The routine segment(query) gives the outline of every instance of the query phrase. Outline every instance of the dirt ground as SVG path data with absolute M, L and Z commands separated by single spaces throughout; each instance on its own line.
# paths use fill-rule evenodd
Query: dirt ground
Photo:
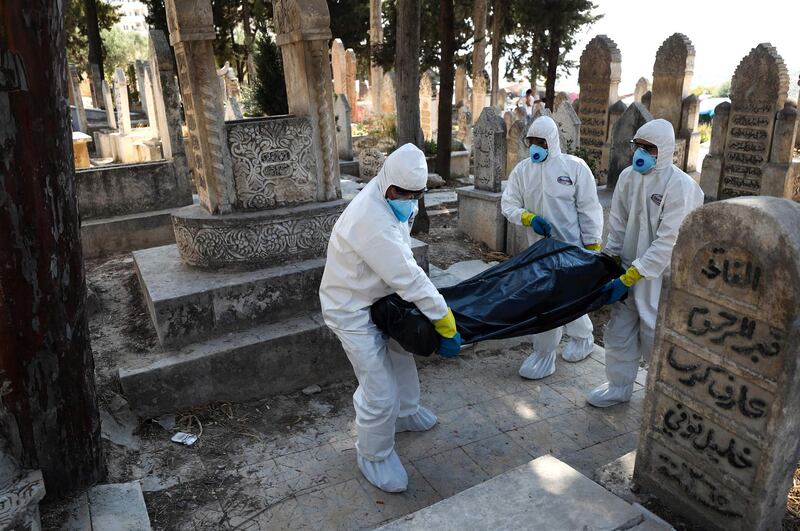
M 124 482 L 139 478 L 146 487 L 145 497 L 153 529 L 216 529 L 213 517 L 206 528 L 197 524 L 187 527 L 182 515 L 203 510 L 223 493 L 234 504 L 257 506 L 261 502 L 239 488 L 236 475 L 229 473 L 238 456 L 246 455 L 249 447 L 280 444 L 303 445 L 302 434 L 321 429 L 328 420 L 352 408 L 350 397 L 356 382 L 348 381 L 328 388 L 322 395 L 311 397 L 298 393 L 244 403 L 218 403 L 153 419 L 133 419 L 121 394 L 116 375 L 116 360 L 121 357 L 149 352 L 160 347 L 143 302 L 131 257 L 127 254 L 87 263 L 87 277 L 94 309 L 89 323 L 94 354 L 98 398 L 103 417 L 104 446 L 108 470 L 107 482 Z M 430 263 L 444 269 L 459 261 L 478 259 L 503 261 L 506 257 L 472 241 L 457 230 L 457 202 L 436 207 L 451 212 L 432 216 L 430 234 L 417 236 L 429 244 Z M 800 473 L 790 494 L 783 530 L 800 530 Z M 42 505 L 43 529 L 58 529 L 64 521 L 69 500 Z M 595 339 L 600 346 L 610 311 L 604 308 L 590 315 L 595 326 Z M 186 431 L 200 435 L 200 441 L 190 448 L 168 442 L 175 431 Z M 669 519 L 679 529 L 690 529 L 656 505 L 649 508 Z

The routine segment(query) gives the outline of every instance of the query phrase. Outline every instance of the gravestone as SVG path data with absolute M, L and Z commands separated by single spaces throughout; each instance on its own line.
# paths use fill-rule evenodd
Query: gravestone
M 353 49 L 347 49 L 345 52 L 345 93 L 347 100 L 351 107 L 351 116 L 352 122 L 360 122 L 359 108 L 357 103 L 358 99 L 358 95 L 356 85 L 357 67 L 356 56 Z
M 219 79 L 223 101 L 225 121 L 239 120 L 244 118 L 238 101 L 238 97 L 240 93 L 240 88 L 238 79 L 229 62 L 226 61 L 223 66 L 217 72 Z
M 612 145 L 607 182 L 609 188 L 615 187 L 621 172 L 626 168 L 631 165 L 632 155 L 629 141 L 634 138 L 638 129 L 647 122 L 652 121 L 653 117 L 647 109 L 639 102 L 633 102 L 625 111 L 614 126 L 611 137 Z
M 635 87 L 634 94 L 634 101 L 641 103 L 643 97 L 650 89 L 650 84 L 647 78 L 641 77 L 637 82 Z
M 652 91 L 648 90 L 642 97 L 641 103 L 649 110 L 651 104 L 652 96 Z
M 341 39 L 338 38 L 333 40 L 331 47 L 331 59 L 333 78 L 334 94 L 346 94 L 346 68 L 345 51 L 343 43 Z
M 457 123 L 456 138 L 469 149 L 472 143 L 472 116 L 466 105 L 459 107 L 458 112 Z
M 431 76 L 428 72 L 424 72 L 421 76 L 419 94 L 420 118 L 421 127 L 423 134 L 424 140 L 432 140 L 432 136 L 433 130 L 432 126 L 433 108 L 433 84 Z
M 553 104 L 553 109 L 558 110 L 563 102 L 570 102 L 569 96 L 566 92 L 560 91 L 555 94 Z
M 336 139 L 339 159 L 345 161 L 349 161 L 353 160 L 353 151 L 351 129 L 351 108 L 345 94 L 337 94 L 334 106 L 334 113 L 336 125 Z
M 618 90 L 621 74 L 621 54 L 614 41 L 604 35 L 598 35 L 591 40 L 581 55 L 579 71 L 580 103 L 578 114 L 581 121 L 581 147 L 585 149 L 597 169 L 595 176 L 599 184 L 606 184 L 610 150 L 608 138 L 610 132 L 609 115 L 610 108 L 618 99 Z
M 74 65 L 68 65 L 68 94 L 70 103 L 75 107 L 75 114 L 78 120 L 73 120 L 73 123 L 77 122 L 76 124 L 79 132 L 86 133 L 88 132 L 88 123 L 81 93 L 78 84 L 79 75 L 77 69 Z
M 798 411 L 800 405 L 798 356 L 800 293 L 800 205 L 782 198 L 737 198 L 699 208 L 684 221 L 673 252 L 671 281 L 666 283 L 659 309 L 656 342 L 648 373 L 634 481 L 645 492 L 656 495 L 660 504 L 702 529 L 733 531 L 780 529 L 798 456 Z
M 389 113 L 393 114 L 396 113 L 396 97 L 394 85 L 394 72 L 385 73 L 384 75 L 381 88 L 382 91 L 381 96 L 381 102 L 380 113 Z
M 102 86 L 101 84 L 103 80 L 100 74 L 100 70 L 98 65 L 94 63 L 90 63 L 90 71 L 92 94 L 92 98 L 93 106 L 98 109 L 105 109 L 105 104 L 102 93 Z
M 514 121 L 514 114 L 509 111 L 504 111 L 503 116 L 504 122 L 506 126 L 506 130 L 509 131 Z
M 145 61 L 139 60 L 135 60 L 136 85 L 142 110 L 147 116 L 149 122 L 152 119 L 148 112 L 151 108 L 151 103 L 147 101 L 148 94 L 145 85 L 145 72 L 148 67 Z
M 476 241 L 483 242 L 492 250 L 501 251 L 505 250 L 506 222 L 501 210 L 502 188 L 501 182 L 506 176 L 506 132 L 505 123 L 494 107 L 484 107 L 472 132 L 472 153 L 474 161 L 474 186 L 458 188 L 459 214 L 458 229 Z M 459 112 L 467 112 L 462 108 Z
M 580 129 L 581 121 L 568 99 L 561 102 L 553 116 L 559 128 L 562 145 L 562 151 L 567 152 L 580 148 Z
M 152 80 L 150 74 L 150 67 L 149 63 L 145 63 L 145 67 L 142 71 L 142 77 L 141 90 L 140 94 L 143 94 L 142 99 L 146 107 L 146 113 L 148 121 L 148 125 L 151 131 L 151 138 L 158 139 L 161 135 L 159 129 L 158 118 Z
M 664 41 L 657 51 L 653 74 L 653 85 L 649 110 L 654 117 L 668 120 L 673 126 L 676 138 L 675 164 L 686 171 L 690 172 L 696 170 L 696 161 L 699 150 L 700 137 L 698 129 L 699 109 L 697 98 L 689 94 L 693 72 L 695 50 L 689 38 L 682 34 L 676 33 Z
M 467 86 L 466 79 L 467 75 L 466 68 L 462 65 L 457 65 L 455 73 L 454 89 L 455 97 L 455 106 L 460 107 L 465 104 L 467 96 Z
M 508 96 L 507 92 L 505 88 L 502 88 L 497 91 L 497 108 L 501 111 L 499 112 L 504 112 L 507 104 Z
M 114 112 L 114 108 L 113 99 L 108 87 L 107 81 L 102 80 L 101 87 L 102 96 L 104 101 L 107 121 L 109 128 L 113 129 L 117 128 L 116 118 Z
M 504 121 L 497 113 L 495 109 L 490 107 L 484 107 L 473 130 L 473 150 L 475 189 L 499 192 L 501 188 L 501 182 L 506 176 L 506 130 Z
M 361 150 L 359 154 L 359 177 L 362 182 L 368 182 L 376 176 L 384 164 L 385 156 L 378 148 L 367 148 Z
M 131 130 L 130 112 L 128 95 L 127 80 L 124 72 L 122 68 L 116 68 L 115 71 L 113 81 L 114 105 L 117 115 L 117 127 L 121 135 L 129 134 Z
M 526 120 L 519 119 L 514 121 L 508 131 L 507 141 L 506 146 L 507 150 L 506 159 L 506 166 L 508 175 L 520 161 L 528 157 L 528 149 L 524 143 L 527 133 L 528 125 Z
M 778 150 L 772 149 L 776 134 L 784 135 L 785 127 L 793 125 L 791 119 L 780 122 L 776 120 L 786 101 L 789 81 L 786 66 L 774 47 L 767 43 L 762 43 L 753 49 L 738 65 L 731 81 L 729 114 L 724 112 L 715 114 L 712 127 L 712 148 L 702 164 L 701 186 L 707 198 L 714 200 L 746 195 L 766 195 L 792 197 L 792 174 L 795 167 L 791 161 L 791 147 L 779 141 Z

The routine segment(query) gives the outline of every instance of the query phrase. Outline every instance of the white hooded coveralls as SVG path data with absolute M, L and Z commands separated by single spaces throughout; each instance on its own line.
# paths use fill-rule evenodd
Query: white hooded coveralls
M 552 237 L 570 244 L 582 247 L 602 242 L 603 211 L 598 199 L 595 180 L 587 164 L 580 158 L 561 152 L 558 126 L 552 118 L 543 116 L 536 119 L 529 128 L 527 136 L 543 138 L 547 141 L 548 156 L 542 163 L 535 163 L 528 157 L 518 163 L 511 173 L 501 201 L 501 206 L 504 216 L 513 224 L 522 225 L 521 216 L 526 210 L 542 217 L 552 224 Z M 557 347 L 561 337 L 562 329 L 559 328 L 533 336 L 534 351 L 543 356 L 553 353 Z M 593 326 L 587 314 L 563 327 L 571 337 L 584 339 L 592 336 Z M 532 245 L 543 238 L 528 227 L 526 231 L 528 244 Z
M 703 204 L 704 196 L 698 184 L 689 176 L 672 163 L 675 146 L 674 132 L 671 123 L 661 118 L 645 123 L 637 132 L 635 138 L 645 140 L 657 146 L 658 152 L 655 168 L 643 176 L 629 167 L 622 171 L 613 194 L 605 252 L 621 258 L 623 267 L 635 266 L 643 278 L 632 287 L 626 300 L 613 305 L 610 319 L 604 335 L 607 377 L 611 388 L 625 387 L 626 392 L 630 392 L 638 370 L 639 360 L 642 356 L 647 360 L 653 347 L 655 325 L 663 275 L 669 271 L 671 257 L 681 223 L 690 212 Z
M 357 449 L 360 455 L 371 461 L 383 461 L 393 452 L 396 419 L 416 414 L 419 408 L 419 382 L 414 357 L 389 340 L 372 322 L 369 311 L 372 304 L 384 296 L 395 293 L 405 300 L 413 303 L 432 321 L 444 318 L 448 309 L 446 302 L 414 259 L 410 245 L 410 228 L 413 218 L 405 223 L 398 220 L 384 197 L 391 184 L 407 190 L 425 189 L 428 173 L 424 154 L 412 144 L 406 144 L 389 155 L 379 173 L 348 205 L 333 228 L 327 251 L 327 260 L 319 292 L 324 322 L 339 338 L 353 368 L 359 384 L 353 398 L 358 436 Z

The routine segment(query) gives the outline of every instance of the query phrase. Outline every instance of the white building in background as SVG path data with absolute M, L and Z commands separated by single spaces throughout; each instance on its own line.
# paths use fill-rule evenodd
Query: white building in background
M 117 8 L 121 18 L 114 28 L 125 31 L 134 31 L 144 33 L 148 32 L 148 26 L 145 18 L 148 14 L 148 8 L 144 3 L 138 0 L 103 0 L 107 3 Z

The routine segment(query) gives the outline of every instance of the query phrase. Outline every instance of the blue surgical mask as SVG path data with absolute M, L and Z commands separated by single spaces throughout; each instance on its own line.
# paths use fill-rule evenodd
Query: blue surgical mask
M 529 147 L 529 151 L 531 159 L 533 163 L 541 163 L 546 159 L 548 155 L 548 151 L 547 149 L 534 144 Z
M 407 222 L 410 218 L 417 206 L 418 201 L 410 199 L 386 199 L 396 217 L 401 222 Z
M 641 174 L 646 174 L 655 166 L 657 158 L 639 146 L 634 153 L 632 159 L 632 165 L 633 169 Z

